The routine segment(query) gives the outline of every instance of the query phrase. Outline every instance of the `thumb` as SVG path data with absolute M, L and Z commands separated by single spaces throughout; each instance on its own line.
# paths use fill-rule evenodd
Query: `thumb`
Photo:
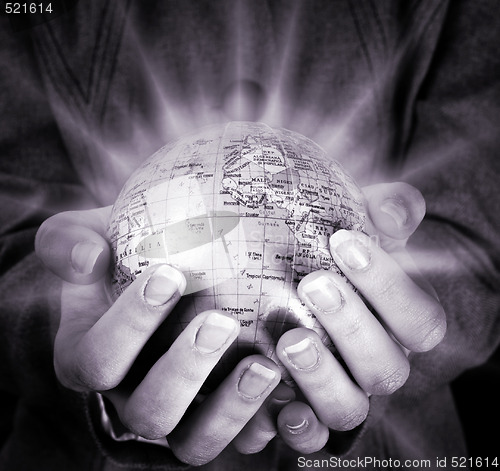
M 398 248 L 404 247 L 408 238 L 413 234 L 421 222 L 425 214 L 425 201 L 419 190 L 409 184 L 400 182 L 370 185 L 363 188 L 368 216 L 368 229 L 380 237 L 381 246 L 387 250 L 393 247 Z
M 425 201 L 419 190 L 409 184 L 401 182 L 385 184 L 380 184 L 364 187 L 363 192 L 365 196 L 368 216 L 368 230 L 379 236 L 381 247 L 392 256 L 413 280 L 418 285 L 426 292 L 437 298 L 436 291 L 422 274 L 410 253 L 406 249 L 407 240 L 415 231 L 422 221 L 425 215 Z
M 35 251 L 46 267 L 63 279 L 71 283 L 83 285 L 93 283 L 101 278 L 108 269 L 110 261 L 110 249 L 105 235 L 111 210 L 111 206 L 89 210 L 65 212 L 57 214 L 44 221 L 37 233 L 35 241 Z

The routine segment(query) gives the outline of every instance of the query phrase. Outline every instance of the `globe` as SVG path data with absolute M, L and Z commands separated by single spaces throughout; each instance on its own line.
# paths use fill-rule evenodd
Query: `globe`
M 226 353 L 227 363 L 251 351 L 257 351 L 278 362 L 275 349 L 278 338 L 288 329 L 301 326 L 315 330 L 327 346 L 333 348 L 328 337 L 315 317 L 298 298 L 297 285 L 304 276 L 315 270 L 338 270 L 330 254 L 328 243 L 330 236 L 339 229 L 364 230 L 365 216 L 361 191 L 351 177 L 313 141 L 297 133 L 284 129 L 274 129 L 263 123 L 247 122 L 233 122 L 208 127 L 170 143 L 151 156 L 129 179 L 121 191 L 113 208 L 108 233 L 114 260 L 110 286 L 111 297 L 115 300 L 146 267 L 161 263 L 171 264 L 183 272 L 187 281 L 186 293 L 163 327 L 163 349 L 197 314 L 210 309 L 219 309 L 236 317 L 242 329 L 230 352 Z M 283 368 L 284 379 L 289 378 Z

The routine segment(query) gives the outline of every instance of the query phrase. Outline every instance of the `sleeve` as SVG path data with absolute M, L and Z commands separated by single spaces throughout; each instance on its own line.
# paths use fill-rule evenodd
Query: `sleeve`
M 500 60 L 495 48 L 500 39 L 500 9 L 497 2 L 482 1 L 478 2 L 450 2 L 447 20 L 432 64 L 415 105 L 412 137 L 408 142 L 406 178 L 421 190 L 427 202 L 427 216 L 411 242 L 421 269 L 435 287 L 447 314 L 448 330 L 444 341 L 428 354 L 414 356 L 412 384 L 421 383 L 419 390 L 437 387 L 454 379 L 464 370 L 484 363 L 498 346 L 500 339 L 500 274 L 500 220 L 498 216 L 500 209 L 500 163 L 497 155 L 500 142 L 500 88 L 498 80 Z
M 86 209 L 97 206 L 95 200 L 78 178 L 44 90 L 29 32 L 17 32 L 11 26 L 8 17 L 0 16 L 0 85 L 0 251 L 0 386 L 0 469 L 19 469 L 27 459 L 26 469 L 35 466 L 39 469 L 70 469 L 79 464 L 79 469 L 92 469 L 96 460 L 117 461 L 122 466 L 162 464 L 176 468 L 180 466 L 172 455 L 148 445 L 115 442 L 107 435 L 100 422 L 99 409 L 95 395 L 78 393 L 63 388 L 56 379 L 53 366 L 53 341 L 59 323 L 61 286 L 60 279 L 48 271 L 34 253 L 34 239 L 39 226 L 47 218 L 61 211 Z
M 56 439 L 49 445 L 51 439 L 50 420 L 44 422 L 41 435 L 34 425 L 38 412 L 47 408 L 55 414 L 62 414 L 61 388 L 58 384 L 52 366 L 52 339 L 58 323 L 60 304 L 60 281 L 45 269 L 34 253 L 34 238 L 40 223 L 52 214 L 70 208 L 74 209 L 87 205 L 90 199 L 78 180 L 71 166 L 43 90 L 32 54 L 29 35 L 15 32 L 11 26 L 8 16 L 0 16 L 0 286 L 0 408 L 1 424 L 0 468 L 5 469 L 22 468 L 25 457 L 21 448 L 32 440 L 33 447 L 27 446 L 36 461 L 36 449 L 62 446 Z
M 498 80 L 500 57 L 496 51 L 500 38 L 500 5 L 493 1 L 450 2 L 437 45 L 422 81 L 417 87 L 414 82 L 391 84 L 407 97 L 412 90 L 416 90 L 414 99 L 392 109 L 390 119 L 395 133 L 407 136 L 389 153 L 390 179 L 401 179 L 415 186 L 423 193 L 427 206 L 426 218 L 409 242 L 408 248 L 423 275 L 429 280 L 436 290 L 447 317 L 447 335 L 438 346 L 426 353 L 410 354 L 411 372 L 406 384 L 392 396 L 372 397 L 369 416 L 363 425 L 349 434 L 334 434 L 331 442 L 333 451 L 341 454 L 380 451 L 380 442 L 396 456 L 396 449 L 415 454 L 418 450 L 426 457 L 451 451 L 449 443 L 459 444 L 463 439 L 449 387 L 452 381 L 468 369 L 484 364 L 500 344 L 500 217 L 500 192 L 497 185 L 500 180 L 500 162 L 497 154 L 500 147 L 500 88 Z M 413 61 L 407 59 L 405 77 L 412 77 Z
M 27 338 L 28 333 L 38 337 L 38 331 L 28 332 L 22 324 L 35 316 L 34 311 L 27 315 L 33 305 L 41 306 L 37 317 L 42 316 L 42 305 L 49 307 L 42 299 L 48 299 L 48 293 L 58 289 L 58 282 L 46 272 L 34 255 L 34 237 L 41 222 L 52 214 L 70 208 L 75 209 L 89 203 L 89 197 L 78 181 L 68 159 L 56 125 L 45 97 L 31 53 L 29 36 L 14 32 L 7 17 L 3 16 L 0 20 L 0 61 L 2 68 L 0 75 L 2 90 L 0 97 L 0 208 L 0 294 L 2 301 L 0 308 L 0 345 L 1 365 L 0 388 L 21 393 L 21 384 L 17 378 L 22 371 L 20 362 L 26 355 L 19 356 L 18 348 L 39 345 L 41 339 Z M 23 331 L 22 338 L 17 337 Z

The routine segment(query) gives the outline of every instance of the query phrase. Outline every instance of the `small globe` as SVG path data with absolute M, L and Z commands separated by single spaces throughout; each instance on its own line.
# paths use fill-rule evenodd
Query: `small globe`
M 329 338 L 313 315 L 298 298 L 296 289 L 299 281 L 307 274 L 318 269 L 338 270 L 331 257 L 328 245 L 329 237 L 339 229 L 364 230 L 365 218 L 361 191 L 349 175 L 316 144 L 302 135 L 283 129 L 274 129 L 262 123 L 232 122 L 210 127 L 166 145 L 146 161 L 128 180 L 114 205 L 108 231 L 114 258 L 110 289 L 112 298 L 116 299 L 146 267 L 161 263 L 171 264 L 183 272 L 188 283 L 185 296 L 164 324 L 162 345 L 164 349 L 197 314 L 209 309 L 218 309 L 236 316 L 242 329 L 233 347 L 237 358 L 251 351 L 257 351 L 277 361 L 275 344 L 284 331 L 299 326 L 314 329 L 329 347 Z

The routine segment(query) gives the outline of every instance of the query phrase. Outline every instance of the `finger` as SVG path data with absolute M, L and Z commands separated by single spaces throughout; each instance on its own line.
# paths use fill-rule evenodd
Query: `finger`
M 320 422 L 309 405 L 301 402 L 293 402 L 284 407 L 281 411 L 278 417 L 278 428 L 280 437 L 293 449 L 301 453 L 308 454 L 321 450 L 327 443 L 329 436 L 329 432 L 328 427 Z
M 154 439 L 168 435 L 178 423 L 198 393 L 201 387 L 226 350 L 237 337 L 239 330 L 239 325 L 235 318 L 228 314 L 224 314 L 217 311 L 207 311 L 195 317 L 177 338 L 168 351 L 156 362 L 125 404 L 114 404 L 122 421 L 132 432 L 145 438 Z
M 379 395 L 392 393 L 404 384 L 409 374 L 410 368 L 406 355 L 366 306 L 358 295 L 337 272 L 321 270 L 309 274 L 301 281 L 298 287 L 298 293 L 309 309 L 313 312 L 327 332 L 355 380 L 367 393 Z
M 353 382 L 345 370 L 329 350 L 324 346 L 319 337 L 314 331 L 304 328 L 297 328 L 287 332 L 278 340 L 277 351 L 278 357 L 286 367 L 315 412 L 319 420 L 330 428 L 341 431 L 353 429 L 365 419 L 368 412 L 369 402 L 366 393 Z
M 419 191 L 413 186 L 400 182 L 386 184 L 379 184 L 366 187 L 363 190 L 365 197 L 368 215 L 367 226 L 368 233 L 375 234 L 379 237 L 380 246 L 389 253 L 421 288 L 436 297 L 435 291 L 428 281 L 423 277 L 405 248 L 409 237 L 413 234 L 425 216 L 425 200 Z
M 108 310 L 96 320 L 96 314 L 85 312 L 90 307 L 86 302 L 82 303 L 82 291 L 87 292 L 91 303 L 102 304 L 105 297 L 103 282 L 100 290 L 94 285 L 83 286 L 69 285 L 62 300 L 63 304 L 61 322 L 55 341 L 54 361 L 58 377 L 65 386 L 75 390 L 106 390 L 116 387 L 123 379 L 147 341 L 171 311 L 179 299 L 186 285 L 185 279 L 181 272 L 167 265 L 157 265 L 148 269 L 136 279 Z M 102 299 L 94 301 L 97 292 Z
M 181 461 L 194 465 L 201 465 L 214 459 L 234 438 L 243 428 L 263 404 L 265 400 L 280 381 L 280 374 L 278 366 L 268 358 L 258 355 L 253 355 L 242 360 L 238 365 L 211 396 L 190 416 L 178 426 L 168 438 L 172 451 Z
M 105 237 L 106 230 L 111 209 L 110 207 L 101 208 L 85 211 L 77 211 L 60 213 L 48 219 L 40 226 L 35 239 L 35 249 L 38 256 L 49 269 L 68 282 L 78 284 L 90 284 L 100 279 L 107 271 L 110 261 L 110 249 Z
M 295 399 L 295 394 L 293 390 L 283 383 L 280 383 L 272 392 L 266 400 L 264 404 L 250 420 L 232 442 L 233 446 L 242 454 L 250 454 L 259 452 L 277 435 L 277 428 L 276 423 L 278 415 L 282 408 Z
M 381 245 L 384 247 L 386 243 L 397 241 L 406 241 L 413 233 L 421 222 L 425 214 L 425 200 L 419 191 L 414 187 L 408 184 L 401 182 L 374 185 L 362 188 L 366 199 L 368 216 L 375 230 L 381 237 Z
M 335 261 L 342 271 L 373 307 L 399 342 L 411 351 L 428 351 L 441 341 L 446 331 L 446 321 L 443 309 L 439 303 L 434 297 L 423 290 L 410 278 L 393 258 L 374 243 L 364 234 L 353 231 L 339 230 L 330 239 L 331 252 Z

